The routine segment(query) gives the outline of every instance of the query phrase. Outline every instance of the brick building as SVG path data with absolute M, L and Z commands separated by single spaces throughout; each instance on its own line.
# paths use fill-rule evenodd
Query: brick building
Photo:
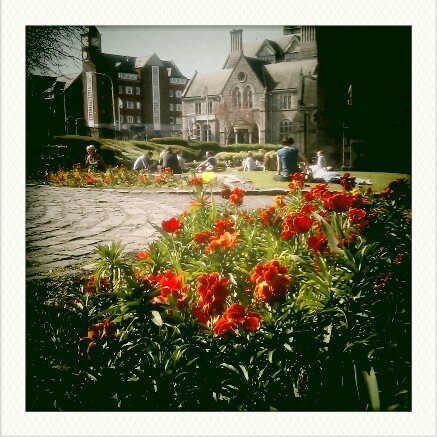
M 196 73 L 187 86 L 183 95 L 183 137 L 215 141 L 222 144 L 243 143 L 279 143 L 285 136 L 293 136 L 298 147 L 305 153 L 312 153 L 316 145 L 317 95 L 317 74 L 318 66 L 315 28 L 307 26 L 284 27 L 284 35 L 276 39 L 266 39 L 262 41 L 243 43 L 242 30 L 234 29 L 231 33 L 231 49 L 222 70 L 211 73 Z
M 90 25 L 81 36 L 82 40 L 82 49 L 83 69 L 82 74 L 84 105 L 83 109 L 85 124 L 93 135 L 113 136 L 113 131 L 125 132 L 137 138 L 149 138 L 159 136 L 181 135 L 182 123 L 182 102 L 181 97 L 188 79 L 182 74 L 173 61 L 163 61 L 155 54 L 139 57 L 134 57 L 123 55 L 106 54 L 101 52 L 101 36 L 96 27 Z

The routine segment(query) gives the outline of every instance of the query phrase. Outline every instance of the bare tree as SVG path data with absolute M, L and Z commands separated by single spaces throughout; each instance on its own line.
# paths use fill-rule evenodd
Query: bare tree
M 80 35 L 84 28 L 83 26 L 26 26 L 26 75 L 34 74 L 51 75 L 60 75 L 66 62 L 71 61 L 77 66 L 79 66 L 80 56 Z

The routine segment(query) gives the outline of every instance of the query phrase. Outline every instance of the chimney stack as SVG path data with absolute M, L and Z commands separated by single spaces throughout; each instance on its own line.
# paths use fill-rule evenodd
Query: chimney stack
M 242 29 L 234 29 L 230 32 L 231 34 L 231 52 L 235 52 L 242 51 Z

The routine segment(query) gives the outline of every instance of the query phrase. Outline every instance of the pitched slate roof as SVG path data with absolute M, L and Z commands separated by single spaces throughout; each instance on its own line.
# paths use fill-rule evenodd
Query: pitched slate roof
M 135 73 L 135 64 L 136 58 L 134 57 L 123 55 L 118 55 L 108 54 L 102 53 L 101 55 L 103 60 L 104 60 L 109 68 L 113 68 L 118 67 L 119 71 Z
M 245 43 L 243 41 L 243 52 L 246 56 L 251 57 L 256 57 L 260 49 L 264 44 L 266 42 L 270 43 L 271 46 L 281 54 L 286 50 L 290 43 L 297 35 L 287 35 L 278 38 L 272 39 L 257 40 Z
M 289 62 L 285 62 L 274 64 L 268 64 L 264 67 L 266 71 L 273 83 L 272 89 L 279 90 L 293 88 L 298 89 L 300 82 L 300 74 L 315 74 L 318 62 L 316 58 L 299 60 Z
M 210 73 L 196 73 L 188 85 L 184 92 L 184 97 L 199 97 L 203 95 L 206 87 L 208 95 L 217 95 L 221 93 L 223 89 L 233 70 L 234 69 L 224 69 L 219 71 Z

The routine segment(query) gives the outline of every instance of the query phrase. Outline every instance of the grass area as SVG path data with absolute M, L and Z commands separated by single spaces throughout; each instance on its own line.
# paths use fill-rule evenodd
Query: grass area
M 273 176 L 276 172 L 269 171 L 265 172 L 257 171 L 240 171 L 231 169 L 232 172 L 238 175 L 246 178 L 252 181 L 257 188 L 287 188 L 287 182 L 273 181 Z M 365 179 L 371 179 L 373 183 L 372 185 L 372 189 L 377 192 L 383 189 L 392 181 L 398 178 L 404 178 L 411 181 L 411 175 L 406 174 L 394 173 L 372 172 L 360 172 L 350 171 L 351 175 Z M 333 188 L 337 187 L 340 189 L 340 184 L 330 184 Z M 342 174 L 346 172 L 339 172 Z

